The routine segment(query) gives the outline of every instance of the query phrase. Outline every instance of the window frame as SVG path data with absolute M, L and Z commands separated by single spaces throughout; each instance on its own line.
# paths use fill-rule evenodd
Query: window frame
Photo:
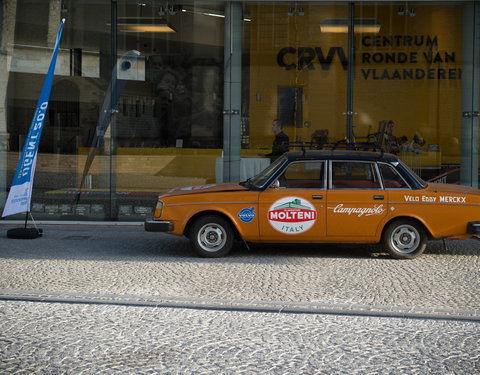
M 404 189 L 412 190 L 412 188 L 408 182 L 402 175 L 394 166 L 388 163 L 384 162 L 378 162 L 378 170 L 385 190 L 399 190 Z M 387 187 L 386 186 L 383 174 L 382 173 L 380 167 L 380 165 L 384 165 L 388 167 L 394 171 L 403 181 L 405 183 L 406 187 L 393 188 Z

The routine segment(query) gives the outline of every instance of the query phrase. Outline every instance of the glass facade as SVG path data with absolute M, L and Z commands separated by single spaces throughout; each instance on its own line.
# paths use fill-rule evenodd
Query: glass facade
M 178 187 L 247 179 L 270 164 L 274 137 L 272 121 L 278 119 L 291 150 L 301 147 L 322 148 L 328 143 L 346 146 L 361 142 L 396 154 L 425 180 L 479 186 L 480 1 L 374 2 L 273 2 L 86 0 L 3 0 L 0 12 L 0 209 L 4 205 L 48 66 L 61 18 L 66 18 L 55 75 L 37 161 L 31 209 L 36 220 L 140 221 L 152 211 L 157 194 Z M 21 213 L 4 219 L 22 219 Z

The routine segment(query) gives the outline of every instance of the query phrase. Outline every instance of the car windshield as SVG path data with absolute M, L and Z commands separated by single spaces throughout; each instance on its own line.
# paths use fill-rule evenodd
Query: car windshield
M 243 185 L 247 187 L 261 188 L 268 180 L 272 175 L 280 166 L 286 162 L 287 158 L 283 156 L 277 159 L 265 169 L 261 172 L 255 176 L 241 183 Z

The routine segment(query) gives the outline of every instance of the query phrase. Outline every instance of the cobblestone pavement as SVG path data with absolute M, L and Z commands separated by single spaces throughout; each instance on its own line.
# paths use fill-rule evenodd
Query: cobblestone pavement
M 185 373 L 372 374 L 480 374 L 480 241 L 446 241 L 446 250 L 442 241 L 431 242 L 424 256 L 410 261 L 392 260 L 374 246 L 290 245 L 255 245 L 249 249 L 239 242 L 231 255 L 220 259 L 200 259 L 193 255 L 185 239 L 145 232 L 142 227 L 43 226 L 44 236 L 34 240 L 11 240 L 4 236 L 9 226 L 0 225 L 0 373 L 29 373 L 48 374 L 71 373 Z
M 23 302 L 0 302 L 0 372 L 11 374 L 118 374 L 311 374 L 478 374 L 480 370 L 480 348 L 478 344 L 479 323 L 430 320 L 338 316 L 311 314 L 289 314 L 245 312 L 207 311 L 164 308 L 58 304 Z

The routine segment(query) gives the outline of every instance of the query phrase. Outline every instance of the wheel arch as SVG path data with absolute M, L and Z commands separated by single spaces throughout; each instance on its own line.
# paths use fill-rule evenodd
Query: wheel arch
M 218 216 L 226 220 L 230 225 L 233 231 L 235 239 L 241 239 L 241 236 L 235 224 L 230 217 L 226 214 L 222 212 L 214 210 L 208 210 L 202 211 L 197 213 L 191 217 L 189 219 L 185 227 L 184 231 L 184 235 L 188 238 L 190 238 L 190 233 L 193 223 L 201 217 L 211 215 Z
M 396 216 L 385 222 L 383 226 L 380 234 L 380 238 L 382 238 L 386 229 L 393 222 L 403 220 L 411 220 L 416 222 L 422 226 L 425 231 L 426 234 L 428 239 L 429 240 L 433 239 L 430 229 L 426 224 L 424 221 L 417 217 L 405 215 L 401 215 L 403 216 Z

